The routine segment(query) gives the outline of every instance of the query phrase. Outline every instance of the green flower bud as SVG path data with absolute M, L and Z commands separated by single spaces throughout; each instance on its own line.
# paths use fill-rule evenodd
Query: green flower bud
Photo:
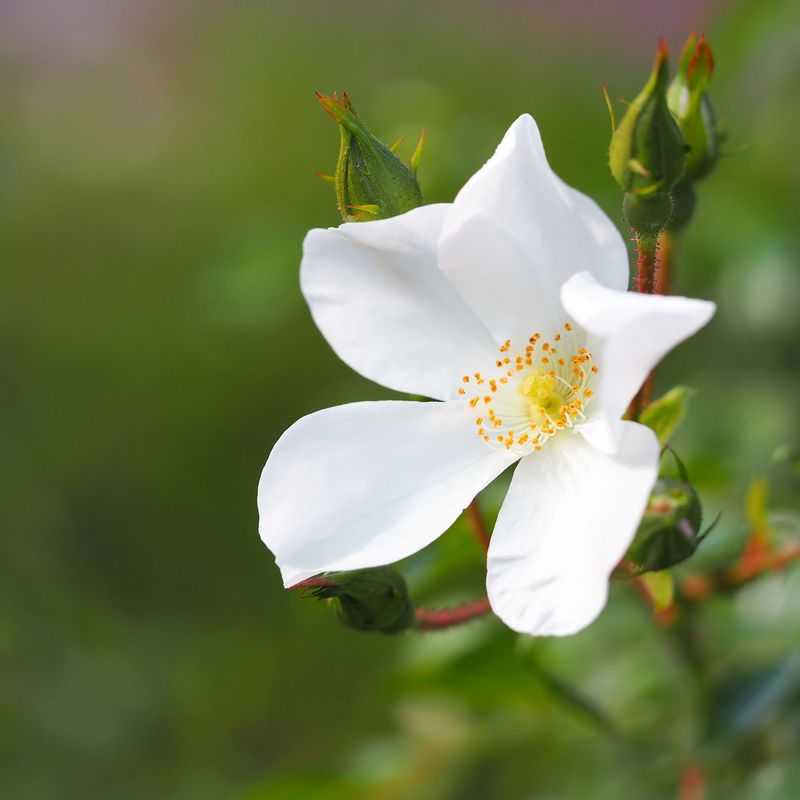
M 719 154 L 719 138 L 716 118 L 706 90 L 713 72 L 714 62 L 711 49 L 703 36 L 692 34 L 687 41 L 682 52 L 678 71 L 667 92 L 667 102 L 670 110 L 677 122 L 687 146 L 685 158 L 686 170 L 681 182 L 686 185 L 697 180 L 709 172 L 716 162 Z
M 669 568 L 691 557 L 708 531 L 701 535 L 702 510 L 700 501 L 694 489 L 688 482 L 674 478 L 661 478 L 657 482 L 651 494 L 646 511 L 633 543 L 628 552 L 628 558 L 645 571 L 657 571 Z
M 669 72 L 666 47 L 662 40 L 658 48 L 652 73 L 647 83 L 640 93 L 630 104 L 612 136 L 609 151 L 609 164 L 613 176 L 623 190 L 641 197 L 649 197 L 661 193 L 669 193 L 682 177 L 684 170 L 684 141 L 680 130 L 667 105 L 667 91 Z
M 337 95 L 328 96 L 317 93 L 318 98 L 325 109 L 340 128 L 341 141 L 339 157 L 334 180 L 339 211 L 344 221 L 383 219 L 399 215 L 422 204 L 422 194 L 415 174 L 421 148 L 421 142 L 412 159 L 412 167 L 407 166 L 385 145 L 374 136 L 357 115 L 346 92 L 340 100 Z
M 292 588 L 309 589 L 317 598 L 326 599 L 335 608 L 338 618 L 345 626 L 363 631 L 391 634 L 405 630 L 413 624 L 415 616 L 414 606 L 410 599 L 406 583 L 402 575 L 392 568 L 384 567 L 347 572 L 331 573 L 304 581 Z

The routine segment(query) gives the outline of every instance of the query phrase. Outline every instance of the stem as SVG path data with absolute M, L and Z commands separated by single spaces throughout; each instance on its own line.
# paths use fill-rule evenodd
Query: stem
M 481 547 L 484 551 L 488 551 L 490 540 L 490 534 L 480 509 L 477 497 L 469 504 L 466 511 L 468 522 L 473 532 Z
M 416 629 L 421 630 L 441 630 L 459 625 L 489 613 L 491 609 L 488 598 L 482 598 L 480 600 L 447 609 L 431 610 L 416 608 Z
M 672 277 L 674 257 L 674 242 L 668 231 L 663 231 L 655 238 L 635 234 L 637 259 L 636 264 L 637 268 L 635 286 L 638 293 L 668 295 Z M 655 369 L 648 376 L 629 407 L 628 414 L 633 419 L 637 419 L 650 402 L 655 378 Z
M 653 293 L 667 296 L 670 292 L 672 277 L 672 273 L 674 262 L 674 252 L 675 242 L 674 237 L 669 231 L 664 230 L 659 237 L 656 255 L 656 264 L 653 288 Z
M 653 278 L 656 267 L 657 238 L 634 232 L 635 250 L 637 255 L 636 266 L 636 276 L 635 285 L 637 293 L 649 294 L 653 293 Z

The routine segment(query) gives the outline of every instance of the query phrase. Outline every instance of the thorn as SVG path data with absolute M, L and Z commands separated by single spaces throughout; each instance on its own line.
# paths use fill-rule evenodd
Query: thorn
M 406 140 L 407 136 L 400 136 L 394 143 L 389 146 L 389 150 L 393 153 L 395 153 L 399 146 Z
M 419 139 L 413 154 L 411 155 L 410 164 L 412 171 L 416 174 L 417 170 L 418 170 L 422 155 L 426 136 L 426 129 L 423 128 Z
M 335 183 L 335 176 L 318 171 L 314 174 L 322 180 L 328 183 Z

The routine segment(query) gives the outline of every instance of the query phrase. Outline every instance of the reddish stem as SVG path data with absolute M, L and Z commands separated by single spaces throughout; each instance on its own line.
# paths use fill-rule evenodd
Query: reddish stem
M 659 237 L 656 253 L 656 262 L 653 286 L 653 293 L 667 296 L 670 292 L 672 274 L 671 274 L 674 257 L 673 253 L 674 249 L 674 240 L 670 233 L 664 230 Z
M 656 238 L 635 236 L 637 258 L 635 287 L 637 292 L 648 294 L 668 294 L 671 279 L 673 247 L 671 237 L 664 231 Z M 654 383 L 655 369 L 648 376 L 629 407 L 628 413 L 631 418 L 637 419 L 650 402 Z
M 449 609 L 431 610 L 420 608 L 416 609 L 417 630 L 435 630 L 444 629 L 459 625 L 489 613 L 491 609 L 488 598 L 483 598 L 479 600 Z
M 466 510 L 467 518 L 473 532 L 480 545 L 484 551 L 488 551 L 490 540 L 490 534 L 485 522 L 476 497 L 469 505 Z
M 639 293 L 648 294 L 653 293 L 653 278 L 656 267 L 656 261 L 657 239 L 652 237 L 646 237 L 638 234 L 634 234 L 634 240 L 636 244 L 635 251 L 637 255 L 636 266 L 636 291 Z

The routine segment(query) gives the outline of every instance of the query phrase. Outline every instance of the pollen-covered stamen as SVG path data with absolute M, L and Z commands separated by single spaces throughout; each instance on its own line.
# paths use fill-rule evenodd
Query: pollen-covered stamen
M 566 324 L 548 341 L 538 332 L 531 334 L 523 350 L 519 350 L 507 339 L 499 349 L 500 356 L 492 369 L 463 376 L 459 394 L 464 395 L 475 412 L 476 433 L 491 447 L 501 447 L 523 455 L 540 449 L 548 439 L 585 418 L 585 407 L 592 395 L 590 383 L 599 370 L 596 365 L 589 363 L 593 357 L 577 339 L 570 324 Z

